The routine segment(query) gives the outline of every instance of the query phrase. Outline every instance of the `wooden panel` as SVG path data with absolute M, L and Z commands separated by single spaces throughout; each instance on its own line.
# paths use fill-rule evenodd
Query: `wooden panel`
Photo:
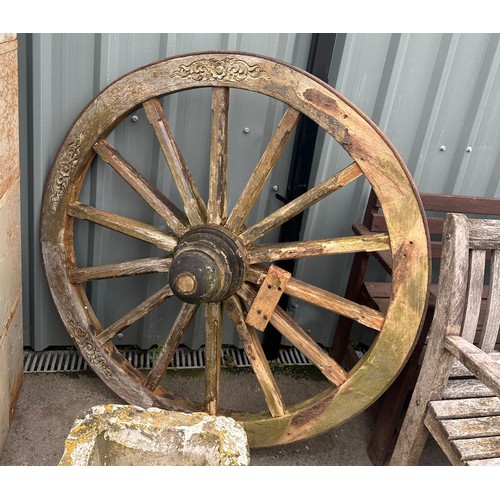
M 462 337 L 468 341 L 473 342 L 477 329 L 481 307 L 483 289 L 485 264 L 485 250 L 472 250 L 470 258 L 468 290 L 467 305 L 462 330 Z
M 261 331 L 265 329 L 270 320 L 273 313 L 282 295 L 291 276 L 290 273 L 276 266 L 270 266 L 265 278 L 249 310 L 245 320 L 247 324 L 252 326 Z
M 473 460 L 485 458 L 496 458 L 500 457 L 500 436 L 495 436 L 493 437 L 462 439 L 452 441 L 452 445 L 455 446 L 462 460 Z
M 487 417 L 458 419 L 451 419 L 439 420 L 445 432 L 448 439 L 461 439 L 477 437 L 500 436 L 500 416 L 491 416 Z
M 500 199 L 496 198 L 476 197 L 471 196 L 451 195 L 424 193 L 420 193 L 422 202 L 426 211 L 430 211 L 453 212 L 457 213 L 491 215 L 495 214 L 500 215 Z
M 478 220 L 472 227 L 469 221 L 470 230 L 469 228 L 469 243 L 471 248 L 498 249 L 500 246 L 500 231 L 498 231 L 498 222 L 494 220 L 483 219 L 479 222 Z
M 495 415 L 500 415 L 500 399 L 497 397 L 488 397 L 486 398 L 481 398 L 454 400 L 447 400 L 433 401 L 429 403 L 429 408 L 436 419 L 458 418 L 477 417 Z
M 459 379 L 449 380 L 447 385 L 442 395 L 442 399 L 457 399 L 477 397 L 483 397 L 494 396 L 495 394 L 479 380 L 474 378 L 472 379 Z
M 486 352 L 492 351 L 499 335 L 500 321 L 500 250 L 496 250 L 492 253 L 490 279 L 490 294 L 487 301 L 486 312 L 486 320 L 483 333 L 480 339 L 479 344 L 481 349 Z
M 19 158 L 19 129 L 18 106 L 18 81 L 17 42 L 15 38 L 10 41 L 5 41 L 0 44 L 0 116 L 2 116 L 0 123 L 0 200 L 12 186 L 19 184 L 20 175 Z

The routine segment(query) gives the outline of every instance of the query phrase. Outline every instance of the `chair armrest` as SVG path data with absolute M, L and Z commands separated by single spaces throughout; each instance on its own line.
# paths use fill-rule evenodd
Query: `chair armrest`
M 459 336 L 452 335 L 445 338 L 445 348 L 451 353 L 482 382 L 500 397 L 500 364 L 489 355 L 471 343 Z

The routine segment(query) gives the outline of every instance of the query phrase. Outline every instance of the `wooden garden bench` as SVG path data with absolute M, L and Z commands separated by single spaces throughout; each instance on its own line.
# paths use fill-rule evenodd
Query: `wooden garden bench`
M 500 221 L 469 219 L 461 214 L 449 214 L 446 218 L 444 227 L 445 239 L 435 313 L 420 373 L 391 461 L 391 465 L 417 465 L 429 432 L 441 447 L 453 465 L 500 465 L 500 352 L 493 351 L 498 342 L 500 322 Z M 483 292 L 483 285 L 485 281 L 490 283 L 489 295 L 486 301 L 486 314 L 483 327 L 478 328 Z M 491 261 L 488 267 L 486 253 L 491 253 Z
M 427 310 L 415 348 L 406 365 L 384 395 L 370 410 L 375 422 L 367 452 L 373 464 L 380 465 L 384 463 L 397 438 L 397 430 L 418 374 L 423 350 L 434 313 L 437 291 L 437 277 L 441 255 L 443 226 L 445 214 L 450 212 L 466 214 L 473 217 L 492 218 L 500 218 L 500 199 L 468 196 L 420 193 L 431 239 L 431 250 L 435 279 L 430 287 L 429 301 Z M 348 299 L 385 311 L 391 291 L 390 277 L 392 269 L 389 252 L 355 253 L 345 294 Z M 353 320 L 341 316 L 338 323 L 332 348 L 332 355 L 338 361 L 342 361 L 349 369 L 359 360 L 349 340 Z M 375 193 L 371 191 L 362 223 L 357 223 L 352 226 L 354 234 L 361 235 L 387 230 L 384 217 Z M 388 281 L 366 281 L 366 274 L 369 263 L 375 257 L 387 274 Z M 483 325 L 488 287 L 482 288 L 483 306 L 480 313 L 479 328 Z

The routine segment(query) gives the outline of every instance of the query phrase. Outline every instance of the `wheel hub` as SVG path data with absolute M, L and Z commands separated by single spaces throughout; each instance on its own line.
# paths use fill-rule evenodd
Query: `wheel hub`
M 243 252 L 234 235 L 223 227 L 207 225 L 195 228 L 184 235 L 179 241 L 174 253 L 169 273 L 169 284 L 174 294 L 183 301 L 189 303 L 216 302 L 224 300 L 233 294 L 242 283 L 245 273 L 245 261 Z

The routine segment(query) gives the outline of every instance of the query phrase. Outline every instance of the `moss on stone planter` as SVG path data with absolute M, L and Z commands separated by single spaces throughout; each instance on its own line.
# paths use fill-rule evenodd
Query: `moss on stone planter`
M 146 410 L 135 406 L 110 404 L 92 407 L 81 419 L 77 419 L 66 440 L 64 453 L 59 465 L 189 465 L 249 465 L 249 449 L 246 435 L 243 427 L 231 418 L 198 413 L 189 414 L 152 408 Z

